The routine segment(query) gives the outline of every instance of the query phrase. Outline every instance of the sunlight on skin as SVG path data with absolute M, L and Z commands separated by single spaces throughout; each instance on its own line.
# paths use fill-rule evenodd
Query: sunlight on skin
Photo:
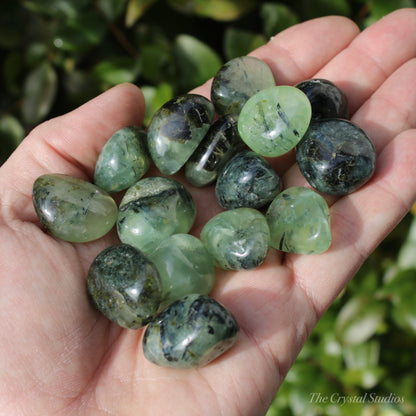
M 32 184 L 37 177 L 48 172 L 64 173 L 91 180 L 98 154 L 109 137 L 121 127 L 143 123 L 144 99 L 137 87 L 125 84 L 114 88 L 67 115 L 46 122 L 34 129 L 0 170 L 0 190 L 1 292 L 8 295 L 2 297 L 0 311 L 0 409 L 4 414 L 21 415 L 152 415 L 156 414 L 254 416 L 265 414 L 284 377 L 319 318 L 359 268 L 362 262 L 408 211 L 416 197 L 416 114 L 408 111 L 416 105 L 416 10 L 396 11 L 360 34 L 354 23 L 342 17 L 327 17 L 306 22 L 282 32 L 252 54 L 264 60 L 271 67 L 278 84 L 293 85 L 305 79 L 319 77 L 330 79 L 344 90 L 351 104 L 353 121 L 365 130 L 374 142 L 378 153 L 376 172 L 370 182 L 353 194 L 343 198 L 325 197 L 331 207 L 333 242 L 328 252 L 315 256 L 285 255 L 271 249 L 264 264 L 256 270 L 240 272 L 219 272 L 212 295 L 233 312 L 241 326 L 241 337 L 232 349 L 206 367 L 185 371 L 159 368 L 143 359 L 141 343 L 142 331 L 123 330 L 110 323 L 91 307 L 86 296 L 85 280 L 88 268 L 96 254 L 117 240 L 115 230 L 100 240 L 82 245 L 56 241 L 40 228 L 31 201 Z M 213 187 L 198 189 L 186 184 L 195 200 L 199 215 L 191 233 L 197 236 L 208 219 L 222 210 L 216 202 Z M 293 161 L 293 153 L 272 161 L 282 178 L 285 186 L 307 185 Z M 209 82 L 194 91 L 209 97 Z M 183 177 L 178 173 L 174 178 L 185 184 Z M 153 167 L 148 175 L 159 174 Z

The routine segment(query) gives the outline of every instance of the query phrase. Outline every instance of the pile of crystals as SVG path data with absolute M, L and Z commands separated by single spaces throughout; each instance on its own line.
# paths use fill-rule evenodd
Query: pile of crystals
M 116 224 L 121 243 L 107 248 L 97 256 L 90 267 L 87 279 L 88 294 L 94 306 L 108 318 L 122 327 L 135 329 L 147 326 L 143 340 L 144 355 L 152 362 L 165 367 L 192 368 L 207 364 L 232 346 L 237 339 L 239 328 L 237 321 L 225 307 L 208 296 L 215 282 L 215 267 L 230 270 L 250 270 L 262 265 L 271 246 L 281 251 L 304 254 L 322 253 L 328 249 L 332 240 L 329 207 L 321 194 L 345 195 L 361 187 L 372 175 L 375 165 L 375 150 L 371 141 L 359 127 L 348 121 L 348 104 L 344 93 L 330 81 L 322 79 L 307 80 L 295 86 L 277 86 L 271 70 L 262 60 L 247 56 L 234 59 L 224 65 L 212 80 L 211 100 L 196 94 L 185 94 L 167 102 L 156 112 L 146 132 L 138 126 L 128 126 L 115 133 L 102 149 L 96 164 L 93 184 L 63 174 L 45 174 L 35 181 L 33 191 L 34 206 L 41 222 L 54 236 L 70 242 L 87 242 L 102 237 Z M 189 234 L 197 214 L 194 200 L 187 189 L 169 176 L 183 171 L 188 182 L 196 187 L 215 186 L 216 199 L 224 210 L 206 223 L 199 238 Z M 270 164 L 278 162 L 276 158 L 294 150 L 300 170 L 311 186 L 282 189 L 282 181 Z M 145 177 L 152 160 L 160 172 L 159 176 Z M 110 194 L 126 191 L 118 207 Z

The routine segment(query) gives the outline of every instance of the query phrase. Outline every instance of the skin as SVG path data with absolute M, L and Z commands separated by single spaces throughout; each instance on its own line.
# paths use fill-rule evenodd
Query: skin
M 312 77 L 327 78 L 339 85 L 348 96 L 353 121 L 363 128 L 374 141 L 378 156 L 375 175 L 363 188 L 346 197 L 328 198 L 332 219 L 333 243 L 328 251 L 320 255 L 287 255 L 271 250 L 265 263 L 255 271 L 219 273 L 212 296 L 231 310 L 241 325 L 241 333 L 237 344 L 219 359 L 200 369 L 180 371 L 157 367 L 144 359 L 141 344 L 143 331 L 124 330 L 111 323 L 92 308 L 86 296 L 86 274 L 92 259 L 103 249 L 118 240 L 114 232 L 95 242 L 80 245 L 57 241 L 44 231 L 37 220 L 31 199 L 33 181 L 41 174 L 57 171 L 92 181 L 94 165 L 102 146 L 116 130 L 131 124 L 142 124 L 145 102 L 139 89 L 131 85 L 117 86 L 70 113 L 44 123 L 34 129 L 0 170 L 0 388 L 0 412 L 9 415 L 228 415 L 264 415 L 289 369 L 318 320 L 355 273 L 365 259 L 408 211 L 416 197 L 416 30 L 416 10 L 403 9 L 388 16 L 361 33 L 352 21 L 339 17 L 327 17 L 306 22 L 282 32 L 253 54 L 269 63 L 279 84 L 294 84 Z M 203 224 L 220 210 L 214 199 L 214 189 L 196 189 L 188 186 L 200 211 L 192 233 L 198 236 Z M 295 164 L 292 154 L 273 161 L 286 186 L 307 185 Z M 208 83 L 194 91 L 209 96 Z

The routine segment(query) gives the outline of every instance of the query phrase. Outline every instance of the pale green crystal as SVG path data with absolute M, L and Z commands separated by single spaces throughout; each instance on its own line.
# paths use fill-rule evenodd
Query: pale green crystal
M 161 177 L 149 177 L 140 180 L 133 186 L 127 190 L 120 204 L 117 222 L 117 231 L 122 242 L 132 245 L 147 254 L 153 251 L 165 238 L 177 233 L 188 233 L 195 219 L 196 211 L 194 202 L 189 192 L 180 184 L 171 178 Z
M 272 202 L 266 214 L 266 218 L 270 227 L 271 237 L 271 246 L 281 251 L 305 254 L 321 253 L 327 250 L 331 243 L 330 215 L 328 206 L 324 198 L 314 191 L 310 189 L 301 187 L 291 187 L 280 193 Z
M 117 217 L 117 207 L 114 200 L 107 193 L 96 186 L 83 180 L 63 174 L 45 174 L 36 179 L 33 186 L 33 201 L 36 212 L 43 226 L 60 239 L 71 242 L 88 242 L 104 236 L 114 225 Z
M 163 292 L 163 303 L 167 304 L 184 296 L 192 293 L 207 294 L 211 291 L 215 280 L 215 270 L 213 262 L 207 250 L 199 239 L 189 234 L 175 234 L 162 241 L 158 247 L 149 256 L 150 259 L 157 268 L 162 282 Z
M 140 127 L 134 126 L 130 126 L 118 130 L 107 142 L 100 153 L 96 165 L 94 175 L 94 180 L 95 184 L 110 193 L 120 191 L 126 189 L 135 183 L 146 173 L 150 166 L 151 160 L 147 148 L 147 138 L 146 134 Z
M 287 86 L 276 86 L 260 91 L 249 99 L 241 110 L 238 122 L 238 130 L 243 141 L 255 152 L 263 156 L 272 157 L 283 155 L 295 147 L 308 129 L 312 113 L 310 101 L 304 93 L 295 87 Z
M 236 208 L 218 214 L 208 221 L 202 230 L 200 237 L 206 248 L 213 258 L 216 265 L 222 269 L 245 270 L 256 268 L 265 260 L 269 248 L 270 232 L 265 217 L 257 210 L 250 208 Z

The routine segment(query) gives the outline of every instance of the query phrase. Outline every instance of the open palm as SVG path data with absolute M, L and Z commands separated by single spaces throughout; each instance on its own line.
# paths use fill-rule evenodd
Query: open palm
M 235 346 L 221 357 L 203 368 L 192 370 L 176 370 L 157 367 L 144 359 L 141 346 L 142 330 L 124 330 L 111 323 L 91 307 L 86 294 L 86 275 L 91 261 L 104 248 L 117 241 L 115 232 L 95 242 L 84 244 L 72 244 L 54 239 L 41 228 L 34 211 L 31 198 L 33 181 L 44 172 L 64 173 L 90 180 L 98 154 L 106 141 L 115 131 L 127 125 L 141 124 L 144 113 L 144 100 L 139 90 L 131 85 L 122 85 L 112 89 L 69 114 L 46 122 L 33 131 L 0 170 L 0 413 L 6 415 L 228 415 L 264 415 L 284 377 L 317 321 L 371 252 L 405 214 L 416 196 L 416 11 L 404 9 L 390 15 L 360 34 L 352 21 L 339 17 L 320 18 L 290 28 L 253 53 L 271 67 L 278 83 L 290 85 L 314 77 L 328 78 L 346 91 L 354 121 L 366 131 L 375 144 L 378 157 L 375 175 L 363 188 L 344 198 L 327 198 L 331 212 L 333 242 L 326 254 L 305 256 L 284 254 L 272 249 L 262 267 L 252 271 L 219 273 L 212 296 L 224 304 L 236 317 L 241 327 L 241 334 Z M 199 215 L 192 232 L 198 236 L 203 224 L 219 210 L 212 189 L 197 189 L 187 185 L 196 200 Z M 283 178 L 284 186 L 307 185 L 295 164 L 293 154 L 271 161 Z M 195 91 L 209 97 L 209 83 Z

